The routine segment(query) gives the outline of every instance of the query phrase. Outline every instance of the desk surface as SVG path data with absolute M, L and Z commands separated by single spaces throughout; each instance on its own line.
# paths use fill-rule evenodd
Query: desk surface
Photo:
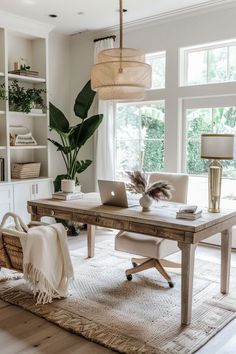
M 56 213 L 60 211 L 68 212 L 72 214 L 82 215 L 83 214 L 89 216 L 109 218 L 126 221 L 141 222 L 144 224 L 175 229 L 195 233 L 203 230 L 215 225 L 234 218 L 234 223 L 236 223 L 236 211 L 232 210 L 223 210 L 219 213 L 209 213 L 206 208 L 203 208 L 203 213 L 201 218 L 194 220 L 176 219 L 176 212 L 179 208 L 181 204 L 164 201 L 154 202 L 149 212 L 143 212 L 140 206 L 131 207 L 127 208 L 123 208 L 105 205 L 101 205 L 100 196 L 96 193 L 83 194 L 83 199 L 68 201 L 63 201 L 52 199 L 44 199 L 31 201 L 27 202 L 29 207 L 33 207 L 37 209 L 36 214 L 41 215 L 56 215 Z M 53 211 L 53 214 L 48 211 Z

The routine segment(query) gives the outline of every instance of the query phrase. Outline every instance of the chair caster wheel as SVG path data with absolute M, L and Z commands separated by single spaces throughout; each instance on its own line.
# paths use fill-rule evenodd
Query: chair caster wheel
M 133 262 L 132 263 L 132 264 L 134 268 L 137 267 L 137 263 Z
M 168 282 L 170 288 L 173 288 L 174 287 L 174 283 L 171 281 L 172 282 Z
M 132 275 L 131 274 L 126 276 L 128 281 L 131 281 L 132 279 Z

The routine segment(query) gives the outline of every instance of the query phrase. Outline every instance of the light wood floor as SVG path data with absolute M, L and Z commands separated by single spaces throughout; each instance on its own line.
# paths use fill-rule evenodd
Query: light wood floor
M 29 354 L 103 354 L 115 353 L 114 352 L 94 343 L 86 340 L 78 336 L 65 331 L 47 321 L 17 307 L 0 301 L 0 354 L 16 354 L 20 353 Z M 236 320 L 234 320 L 202 348 L 196 353 L 201 354 L 236 354 Z M 220 251 L 217 249 L 201 246 L 197 250 L 197 257 L 218 263 L 220 259 Z M 78 247 L 82 247 L 86 245 L 85 235 L 81 234 L 80 236 L 69 239 L 70 249 L 74 249 Z M 111 236 L 103 232 L 99 232 L 96 242 L 100 242 Z M 236 267 L 236 253 L 232 254 L 232 264 Z

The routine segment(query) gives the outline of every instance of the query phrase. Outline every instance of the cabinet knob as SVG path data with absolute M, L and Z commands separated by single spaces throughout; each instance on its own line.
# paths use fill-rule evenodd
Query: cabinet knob
M 52 215 L 50 216 L 54 216 L 55 214 L 54 210 L 51 210 L 50 214 Z

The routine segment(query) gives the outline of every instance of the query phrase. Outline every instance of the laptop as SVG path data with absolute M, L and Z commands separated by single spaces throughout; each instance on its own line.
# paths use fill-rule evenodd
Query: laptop
M 101 200 L 103 205 L 108 205 L 127 208 L 129 207 L 133 207 L 139 205 L 138 200 L 136 199 L 128 199 L 124 182 L 118 181 L 102 180 L 98 180 L 98 183 Z

